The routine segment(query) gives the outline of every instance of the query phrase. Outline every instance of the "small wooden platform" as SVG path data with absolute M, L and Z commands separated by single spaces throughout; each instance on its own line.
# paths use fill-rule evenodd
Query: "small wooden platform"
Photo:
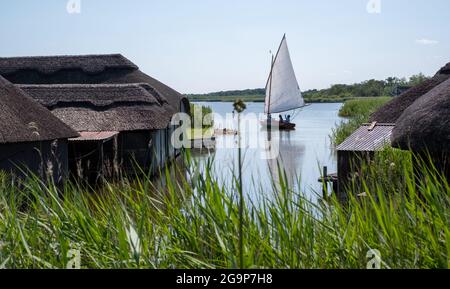
M 192 139 L 191 142 L 191 148 L 194 149 L 206 149 L 211 150 L 215 149 L 216 143 L 216 139 L 214 136 L 209 138 L 196 139 Z
M 325 182 L 327 183 L 332 182 L 336 182 L 338 181 L 338 177 L 337 173 L 332 173 L 334 174 L 328 174 L 328 175 L 324 177 L 320 177 L 318 180 L 318 182 Z
M 215 129 L 214 134 L 215 135 L 236 135 L 239 133 L 235 130 L 229 129 Z
M 332 185 L 332 191 L 333 193 L 337 193 L 338 189 L 338 175 L 337 173 L 327 174 L 326 170 L 328 169 L 325 166 L 324 169 L 324 177 L 320 177 L 317 181 L 323 184 L 323 199 L 326 200 L 328 199 L 329 195 L 329 191 L 328 184 L 331 183 Z

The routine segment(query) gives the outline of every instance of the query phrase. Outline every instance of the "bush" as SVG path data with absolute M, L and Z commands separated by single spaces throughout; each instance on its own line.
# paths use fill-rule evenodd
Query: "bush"
M 191 116 L 192 128 L 195 129 L 205 129 L 212 128 L 214 125 L 214 121 L 212 117 L 213 112 L 211 107 L 204 106 L 195 104 L 191 104 Z

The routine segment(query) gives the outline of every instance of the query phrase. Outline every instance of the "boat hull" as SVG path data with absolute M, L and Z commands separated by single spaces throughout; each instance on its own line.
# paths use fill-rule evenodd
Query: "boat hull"
M 280 131 L 281 130 L 286 131 L 295 130 L 296 126 L 296 124 L 294 123 L 288 123 L 284 122 L 280 123 L 279 121 L 272 120 L 270 126 L 273 127 L 278 127 Z M 269 124 L 267 120 L 260 121 L 263 128 L 268 128 L 269 126 Z

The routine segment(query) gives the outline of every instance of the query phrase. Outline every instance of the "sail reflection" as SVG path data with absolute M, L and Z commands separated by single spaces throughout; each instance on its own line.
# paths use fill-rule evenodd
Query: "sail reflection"
M 280 185 L 286 182 L 286 185 L 291 188 L 297 186 L 300 179 L 301 169 L 303 166 L 305 150 L 305 146 L 300 142 L 291 137 L 292 132 L 288 131 L 281 131 L 280 133 L 272 136 L 272 145 L 266 149 L 268 169 L 275 185 L 280 189 Z M 277 157 L 272 158 L 274 155 Z M 278 149 L 278 152 L 274 151 Z

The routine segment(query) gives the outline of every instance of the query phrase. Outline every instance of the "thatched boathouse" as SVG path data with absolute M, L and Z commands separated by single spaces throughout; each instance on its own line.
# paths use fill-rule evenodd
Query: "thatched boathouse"
M 71 162 L 71 170 L 81 177 L 87 177 L 92 181 L 102 176 L 111 176 L 119 172 L 134 173 L 136 168 L 155 173 L 169 160 L 175 159 L 176 153 L 170 142 L 170 123 L 173 110 L 164 97 L 147 84 L 105 84 L 95 85 L 65 84 L 63 85 L 21 85 L 20 87 L 38 102 L 47 108 L 62 121 L 80 133 L 80 137 L 69 140 L 69 154 Z
M 392 145 L 401 149 L 414 151 L 423 161 L 428 161 L 430 157 L 435 167 L 450 181 L 450 78 L 421 97 L 405 110 L 398 120 L 392 135 Z
M 408 90 L 392 100 L 371 115 L 371 125 L 364 125 L 357 130 L 338 147 L 338 176 L 336 180 L 327 175 L 327 178 L 338 182 L 337 187 L 337 193 L 344 196 L 347 187 L 353 176 L 361 168 L 361 164 L 372 160 L 376 151 L 387 145 L 415 152 L 426 161 L 430 155 L 435 166 L 449 178 L 449 160 L 450 136 L 449 132 L 450 120 L 450 96 L 449 92 L 450 78 L 450 63 L 447 63 L 430 79 Z
M 61 183 L 68 173 L 68 138 L 79 137 L 78 133 L 62 122 L 50 112 L 35 101 L 24 92 L 0 76 L 0 171 L 20 177 L 25 177 L 30 173 L 45 179 L 53 180 L 56 184 Z
M 164 84 L 140 71 L 138 66 L 120 54 L 109 54 L 107 55 L 58 56 L 0 58 L 0 74 L 13 83 L 21 85 L 37 100 L 49 109 L 59 118 L 80 133 L 81 137 L 70 140 L 71 168 L 78 176 L 82 172 L 87 173 L 90 177 L 111 174 L 119 169 L 128 173 L 135 164 L 146 170 L 155 172 L 171 159 L 179 155 L 180 151 L 172 148 L 169 135 L 177 128 L 169 124 L 172 117 L 177 112 L 189 112 L 189 103 L 186 97 Z

